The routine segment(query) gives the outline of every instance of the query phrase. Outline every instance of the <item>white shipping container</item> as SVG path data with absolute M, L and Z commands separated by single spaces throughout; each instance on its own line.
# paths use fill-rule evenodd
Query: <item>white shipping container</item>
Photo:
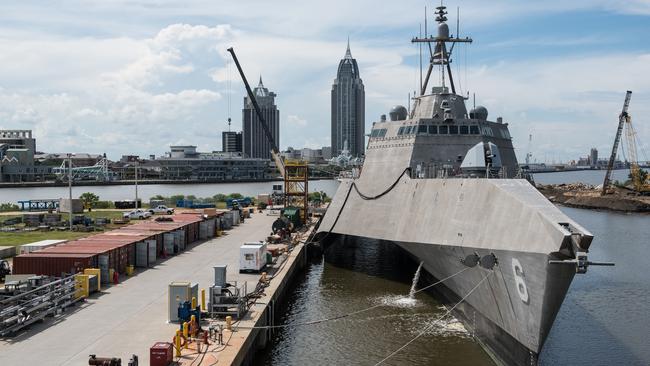
M 266 263 L 266 243 L 256 242 L 252 243 L 246 243 L 240 247 L 240 272 L 259 272 L 265 267 Z
M 66 242 L 66 240 L 44 240 L 40 241 L 27 244 L 22 245 L 20 248 L 20 254 L 24 254 L 32 252 L 54 246 L 61 243 Z

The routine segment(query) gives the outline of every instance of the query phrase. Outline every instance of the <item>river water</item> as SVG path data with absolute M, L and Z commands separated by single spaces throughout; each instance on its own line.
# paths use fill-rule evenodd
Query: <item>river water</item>
M 239 193 L 246 196 L 254 196 L 258 194 L 271 193 L 273 184 L 281 184 L 281 182 L 255 182 L 253 183 L 216 183 L 194 184 L 154 184 L 138 185 L 138 197 L 145 202 L 154 196 L 159 195 L 167 197 L 174 195 L 193 195 L 197 197 L 211 197 L 217 194 Z M 68 187 L 29 187 L 27 188 L 0 188 L 0 203 L 11 202 L 15 203 L 20 200 L 41 199 L 52 199 L 65 198 L 69 197 Z M 77 197 L 85 192 L 92 192 L 99 196 L 101 200 L 123 200 L 135 198 L 135 185 L 108 185 L 106 186 L 72 186 L 72 196 Z M 337 180 L 315 180 L 309 182 L 309 191 L 323 191 L 331 196 L 335 194 L 338 184 Z
M 402 301 L 409 291 L 417 265 L 402 255 L 401 250 L 388 243 L 379 244 L 350 240 L 334 244 L 323 259 L 308 266 L 291 295 L 290 305 L 281 319 L 288 324 L 329 317 L 381 303 L 387 305 L 352 318 L 313 326 L 283 328 L 276 332 L 273 343 L 257 361 L 258 365 L 372 365 L 416 335 L 426 323 L 445 313 L 437 300 L 427 293 L 416 294 L 414 302 Z M 590 250 L 590 260 L 616 262 L 616 267 L 591 267 L 586 275 L 576 275 L 548 338 L 540 359 L 540 365 L 650 365 L 650 260 L 647 251 L 650 246 L 650 216 L 586 210 L 561 207 L 562 211 L 596 235 Z M 385 364 L 393 365 L 488 365 L 492 362 L 459 323 L 452 318 L 438 323 L 434 328 Z M 155 195 L 191 194 L 202 198 L 220 193 L 241 193 L 247 196 L 270 192 L 273 182 L 233 184 L 159 185 L 139 185 L 139 196 L 146 199 Z M 0 189 L 0 203 L 26 199 L 67 197 L 67 188 L 63 187 Z M 584 171 L 535 174 L 535 180 L 540 183 L 561 183 L 582 182 L 601 185 L 605 171 Z M 75 196 L 90 190 L 106 200 L 133 198 L 134 187 L 125 186 L 73 187 Z M 338 181 L 323 180 L 310 182 L 310 190 L 321 190 L 333 196 L 338 185 Z M 614 171 L 614 179 L 625 179 L 628 171 Z

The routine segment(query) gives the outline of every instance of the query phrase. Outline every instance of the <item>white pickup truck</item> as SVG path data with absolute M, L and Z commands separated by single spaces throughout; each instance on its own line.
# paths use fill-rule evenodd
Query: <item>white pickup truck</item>
M 152 214 L 148 211 L 146 211 L 141 209 L 137 209 L 132 211 L 123 213 L 123 218 L 127 219 L 145 219 L 151 216 Z
M 163 205 L 159 205 L 157 206 L 149 209 L 149 212 L 152 214 L 166 214 L 170 215 L 174 213 L 174 209 L 172 208 L 168 208 L 167 206 Z

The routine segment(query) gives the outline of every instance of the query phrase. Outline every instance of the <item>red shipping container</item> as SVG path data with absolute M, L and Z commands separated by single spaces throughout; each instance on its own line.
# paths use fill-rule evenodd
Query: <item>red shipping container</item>
M 150 366 L 167 366 L 171 364 L 173 360 L 172 344 L 167 342 L 156 342 L 150 349 Z
M 60 276 L 62 272 L 71 273 L 79 272 L 86 268 L 95 268 L 97 265 L 96 256 L 92 254 L 58 254 L 35 253 L 31 254 L 25 254 L 14 257 L 13 262 L 13 274 L 30 274 L 56 276 Z

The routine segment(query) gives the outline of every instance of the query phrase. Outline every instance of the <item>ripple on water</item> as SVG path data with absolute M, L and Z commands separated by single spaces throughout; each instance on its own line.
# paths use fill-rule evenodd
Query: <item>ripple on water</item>
M 416 298 L 411 298 L 407 296 L 401 295 L 386 295 L 373 299 L 373 303 L 391 307 L 402 308 L 414 308 L 418 307 L 422 305 Z

